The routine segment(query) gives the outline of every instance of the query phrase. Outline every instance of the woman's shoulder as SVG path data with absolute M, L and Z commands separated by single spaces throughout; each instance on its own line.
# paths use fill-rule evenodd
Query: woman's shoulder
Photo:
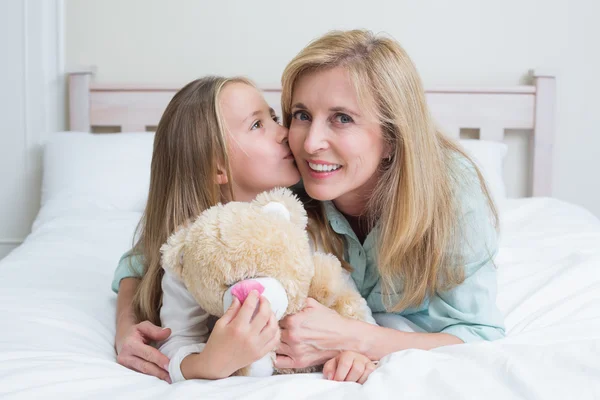
M 463 255 L 467 264 L 465 274 L 469 276 L 488 262 L 496 254 L 498 235 L 497 226 L 498 222 L 491 199 L 487 194 L 482 178 L 474 162 L 462 154 L 458 153 L 452 156 L 453 179 L 454 183 L 453 191 L 457 202 L 456 206 L 459 217 Z
M 478 169 L 475 163 L 467 156 L 459 152 L 452 151 L 449 156 L 448 167 L 450 168 L 453 184 L 456 186 L 468 187 L 475 186 L 481 186 L 479 179 Z
M 487 193 L 482 175 L 475 163 L 469 158 L 463 154 L 454 151 L 449 157 L 448 167 L 450 171 L 450 176 L 452 187 L 452 191 L 457 201 L 457 205 L 459 209 L 478 207 L 482 210 L 490 208 L 490 198 Z

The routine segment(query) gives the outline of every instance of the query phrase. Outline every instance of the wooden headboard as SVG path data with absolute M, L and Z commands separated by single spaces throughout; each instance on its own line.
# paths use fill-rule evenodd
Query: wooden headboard
M 555 98 L 556 84 L 554 75 L 535 70 L 530 72 L 532 85 L 501 87 L 439 87 L 426 89 L 427 99 L 434 117 L 441 128 L 451 136 L 458 138 L 462 129 L 479 129 L 479 140 L 504 141 L 505 129 L 530 130 L 532 143 L 532 196 L 551 196 L 553 148 L 555 133 Z M 91 72 L 78 72 L 69 74 L 69 130 L 90 132 L 95 129 L 108 127 L 123 132 L 135 132 L 151 130 L 157 125 L 167 104 L 181 86 L 117 85 L 91 82 Z M 280 114 L 280 88 L 262 88 L 268 103 Z

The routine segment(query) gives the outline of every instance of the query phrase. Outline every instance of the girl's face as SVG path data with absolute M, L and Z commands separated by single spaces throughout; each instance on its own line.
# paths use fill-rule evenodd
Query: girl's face
M 266 102 L 260 91 L 249 85 L 238 82 L 233 82 L 225 85 L 220 94 L 220 104 L 227 137 L 233 188 L 236 201 L 251 201 L 258 193 L 277 187 L 288 187 L 298 182 L 300 177 L 287 141 L 288 137 L 288 130 L 279 124 L 278 118 Z
M 295 156 L 307 193 L 312 197 L 319 200 L 333 200 L 338 208 L 346 214 L 357 215 L 362 213 L 378 178 L 377 170 L 383 158 L 388 156 L 379 122 L 365 111 L 360 109 L 357 95 L 347 70 L 341 67 L 309 73 L 299 78 L 295 84 L 292 99 L 292 117 L 289 133 L 290 146 Z

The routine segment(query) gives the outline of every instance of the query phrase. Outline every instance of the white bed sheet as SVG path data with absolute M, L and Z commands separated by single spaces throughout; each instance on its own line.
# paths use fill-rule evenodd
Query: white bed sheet
M 497 262 L 499 269 L 499 304 L 506 317 L 509 336 L 497 342 L 453 346 L 427 351 L 412 350 L 395 353 L 383 359 L 379 368 L 364 385 L 326 381 L 319 374 L 252 378 L 232 378 L 216 382 L 190 381 L 172 385 L 129 370 L 116 364 L 113 346 L 115 327 L 115 296 L 109 288 L 118 257 L 131 245 L 131 234 L 141 214 L 121 211 L 67 211 L 69 207 L 52 207 L 47 204 L 37 218 L 33 232 L 22 245 L 0 262 L 0 398 L 166 399 L 183 397 L 212 398 L 314 398 L 341 399 L 357 398 L 450 399 L 519 399 L 600 398 L 600 221 L 579 207 L 552 199 L 509 200 L 502 218 L 503 234 Z

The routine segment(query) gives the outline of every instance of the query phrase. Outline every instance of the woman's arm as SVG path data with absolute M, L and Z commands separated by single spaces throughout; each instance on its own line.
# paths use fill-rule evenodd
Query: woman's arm
M 368 324 L 358 321 L 349 321 L 350 327 L 357 335 L 348 344 L 355 351 L 365 355 L 372 360 L 378 360 L 391 353 L 408 349 L 416 349 L 427 350 L 448 345 L 465 343 L 460 339 L 453 335 L 445 333 L 435 333 L 405 332 L 394 329 Z M 359 341 L 358 337 L 362 337 Z
M 278 352 L 276 367 L 281 368 L 302 368 L 314 365 L 319 365 L 345 351 L 351 351 L 363 354 L 373 360 L 378 360 L 390 353 L 410 348 L 423 349 L 427 350 L 437 347 L 454 344 L 464 343 L 455 336 L 443 333 L 426 333 L 404 332 L 342 317 L 333 311 L 312 299 L 308 299 L 306 307 L 297 314 L 286 317 L 281 323 L 282 330 L 281 343 Z
M 427 312 L 407 315 L 404 317 L 420 328 L 434 333 L 406 332 L 343 318 L 328 308 L 311 299 L 307 302 L 307 306 L 300 312 L 282 320 L 282 343 L 279 350 L 277 368 L 297 368 L 320 364 L 335 352 L 346 350 L 358 352 L 366 355 L 373 360 L 378 360 L 389 353 L 411 348 L 427 350 L 441 346 L 486 340 L 495 340 L 504 337 L 503 317 L 496 304 L 496 268 L 491 261 L 467 277 L 463 283 L 445 292 L 437 293 L 430 300 Z
M 171 334 L 169 329 L 162 329 L 147 321 L 136 324 L 132 303 L 133 297 L 141 280 L 135 278 L 125 278 L 120 281 L 117 302 L 117 313 L 115 347 L 117 354 L 117 362 L 131 369 L 154 376 L 169 382 L 168 366 L 169 362 L 167 357 L 150 345 L 150 342 L 164 340 Z
M 132 327 L 136 324 L 132 303 L 134 295 L 140 282 L 140 279 L 134 278 L 126 278 L 121 280 L 117 297 L 117 307 L 116 330 L 115 346 L 118 355 L 122 347 L 123 340 Z

